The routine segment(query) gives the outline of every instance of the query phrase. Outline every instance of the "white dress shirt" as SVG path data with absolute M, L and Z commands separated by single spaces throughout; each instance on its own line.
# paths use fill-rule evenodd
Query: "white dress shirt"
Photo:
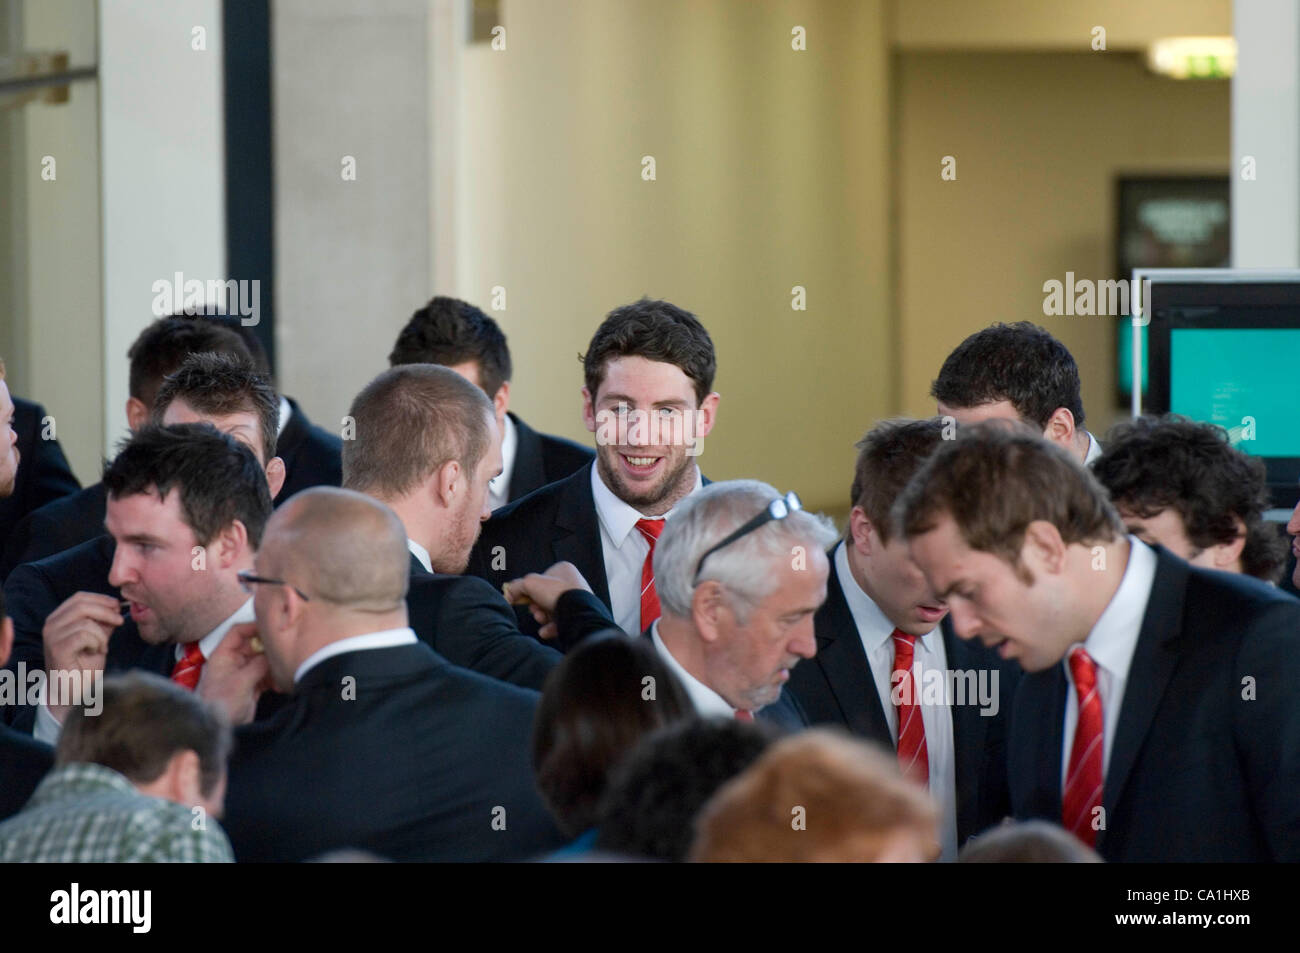
M 930 792 L 941 812 L 941 860 L 956 860 L 958 845 L 955 779 L 955 746 L 949 697 L 946 652 L 941 632 L 937 629 L 916 638 L 912 670 L 926 738 Z M 885 713 L 893 743 L 897 746 L 898 714 L 892 699 L 892 677 L 894 658 L 893 624 L 858 584 L 849 565 L 846 543 L 841 541 L 834 554 L 836 572 L 868 660 L 878 696 Z M 943 693 L 927 688 L 927 677 L 933 683 L 942 676 Z
M 658 619 L 651 625 L 651 637 L 655 648 L 667 666 L 683 685 L 694 706 L 696 713 L 702 717 L 720 716 L 734 719 L 736 711 L 723 697 L 690 674 L 673 656 L 666 647 L 658 633 Z
M 601 479 L 598 466 L 592 465 L 591 472 L 593 494 L 599 524 L 603 556 L 610 596 L 612 614 L 618 626 L 631 636 L 641 634 L 640 610 L 642 570 L 650 545 L 643 534 L 635 528 L 637 520 L 644 518 L 671 518 L 671 510 L 662 517 L 646 517 L 616 496 Z M 702 486 L 702 478 L 697 466 L 692 494 Z
M 1102 456 L 1103 451 L 1101 446 L 1091 433 L 1087 431 L 1089 440 L 1089 447 L 1084 460 L 1085 466 L 1091 466 L 1095 460 Z
M 408 626 L 343 638 L 320 648 L 301 663 L 294 675 L 294 684 L 297 685 L 308 671 L 329 658 L 350 652 L 386 648 L 409 644 L 414 644 L 418 641 L 414 632 Z
M 292 415 L 292 408 L 287 398 L 280 395 L 279 402 L 279 409 L 278 418 L 277 437 L 283 434 L 283 432 Z
M 1156 558 L 1154 551 L 1134 536 L 1129 535 L 1130 555 L 1120 586 L 1082 645 L 1097 665 L 1097 686 L 1101 701 L 1103 718 L 1103 780 L 1108 769 L 1128 674 L 1154 581 Z M 1069 665 L 1068 652 L 1062 662 L 1067 684 L 1061 764 L 1061 786 L 1064 791 L 1078 718 L 1078 697 Z
M 407 541 L 408 545 L 408 549 L 417 559 L 428 572 L 433 573 L 430 555 L 426 548 L 408 537 Z
M 510 487 L 517 450 L 518 440 L 517 430 L 508 413 L 504 418 L 502 441 L 502 472 L 489 482 L 489 504 L 492 511 L 508 503 Z
M 211 657 L 232 626 L 237 624 L 253 622 L 255 618 L 253 607 L 253 600 L 250 596 L 247 601 L 229 617 L 201 639 L 198 644 L 205 660 Z M 37 710 L 33 731 L 34 738 L 52 745 L 56 745 L 63 726 L 49 710 L 48 705 L 43 703 Z M 184 656 L 184 647 L 178 644 L 174 647 L 174 657 L 178 663 Z

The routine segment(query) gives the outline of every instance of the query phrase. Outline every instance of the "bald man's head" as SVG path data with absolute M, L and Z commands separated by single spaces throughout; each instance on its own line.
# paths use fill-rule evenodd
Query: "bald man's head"
M 315 487 L 297 494 L 276 511 L 268 523 L 258 561 L 259 573 L 283 579 L 300 589 L 311 600 L 354 610 L 380 612 L 393 610 L 404 604 L 409 578 L 409 554 L 403 525 L 393 512 L 374 499 L 354 491 L 330 487 Z

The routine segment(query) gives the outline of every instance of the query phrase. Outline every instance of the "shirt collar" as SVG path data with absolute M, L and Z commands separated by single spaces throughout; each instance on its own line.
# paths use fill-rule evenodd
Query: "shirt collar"
M 229 617 L 209 633 L 199 640 L 198 645 L 204 659 L 210 659 L 230 629 L 237 624 L 250 623 L 255 621 L 252 596 Z M 179 644 L 175 648 L 175 656 L 178 661 L 184 657 L 184 646 Z
M 873 652 L 882 649 L 887 643 L 892 653 L 892 637 L 895 626 L 860 586 L 852 573 L 847 551 L 848 541 L 843 539 L 835 549 L 834 558 L 838 579 L 864 647 Z M 917 638 L 914 643 L 924 653 L 931 653 L 931 641 L 928 637 L 934 630 Z
M 426 571 L 433 573 L 430 554 L 427 549 L 412 539 L 408 538 L 407 541 L 409 550 L 419 561 Z
M 285 396 L 281 395 L 279 399 L 279 407 L 277 437 L 282 435 L 292 415 L 292 408 L 288 400 Z
M 656 517 L 647 517 L 619 498 L 605 484 L 598 471 L 598 465 L 594 463 L 590 466 L 593 494 L 599 522 L 617 548 L 621 547 L 640 519 L 666 519 L 671 516 L 673 510 Z M 702 485 L 701 473 L 696 465 L 695 470 L 695 482 L 690 493 L 698 491 Z
M 1087 432 L 1089 440 L 1089 446 L 1085 458 L 1085 466 L 1089 466 L 1098 458 L 1102 455 L 1103 451 L 1101 446 L 1091 433 Z
M 80 799 L 90 794 L 108 791 L 139 796 L 140 792 L 124 775 L 103 765 L 89 762 L 74 762 L 54 768 L 42 781 L 30 799 L 29 806 L 72 797 Z
M 489 482 L 489 493 L 495 497 L 504 497 L 508 494 L 510 482 L 517 450 L 518 437 L 517 430 L 511 418 L 507 413 L 504 418 L 502 441 L 502 470 L 500 474 Z
M 1128 538 L 1130 545 L 1129 559 L 1118 589 L 1089 633 L 1083 645 L 1096 664 L 1121 679 L 1126 679 L 1147 607 L 1156 569 L 1156 557 L 1153 550 L 1131 534 Z M 1069 680 L 1068 654 L 1063 662 Z
M 418 641 L 413 630 L 408 627 L 403 627 L 342 638 L 323 646 L 303 661 L 295 673 L 294 680 L 295 687 L 308 671 L 329 658 L 349 652 L 393 647 L 408 644 L 414 644 Z
M 651 626 L 651 637 L 656 650 L 669 669 L 681 682 L 699 715 L 705 717 L 716 715 L 734 718 L 736 710 L 719 694 L 696 679 L 680 664 L 666 647 L 658 633 L 658 619 Z

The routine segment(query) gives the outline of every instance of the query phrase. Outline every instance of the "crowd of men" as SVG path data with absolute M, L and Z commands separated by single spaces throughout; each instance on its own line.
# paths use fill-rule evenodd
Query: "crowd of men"
M 1300 600 L 1277 586 L 1288 560 L 1259 461 L 1234 448 L 1221 428 L 1176 417 L 1138 419 L 1115 428 L 1101 444 L 1085 427 L 1078 368 L 1062 343 L 1034 324 L 996 324 L 971 335 L 945 359 L 931 390 L 936 416 L 875 422 L 858 445 L 845 530 L 758 479 L 709 482 L 700 469 L 699 443 L 719 422 L 714 343 L 696 316 L 666 301 L 643 299 L 608 313 L 583 354 L 582 417 L 593 447 L 537 432 L 510 410 L 511 355 L 498 324 L 468 302 L 436 296 L 401 329 L 385 369 L 357 394 L 337 434 L 312 423 L 295 400 L 278 393 L 259 339 L 236 319 L 184 314 L 154 320 L 130 347 L 129 433 L 92 487 L 79 487 L 56 440 L 43 438 L 43 407 L 11 396 L 0 371 L 0 861 L 610 860 L 709 861 L 1300 861 Z M 1286 532 L 1300 535 L 1300 506 Z

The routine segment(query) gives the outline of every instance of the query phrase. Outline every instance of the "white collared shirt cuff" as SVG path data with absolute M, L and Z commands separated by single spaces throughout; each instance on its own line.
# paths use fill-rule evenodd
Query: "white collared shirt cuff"
M 38 706 L 33 731 L 33 737 L 37 740 L 55 746 L 61 734 L 62 724 L 54 717 L 47 704 L 43 702 Z

